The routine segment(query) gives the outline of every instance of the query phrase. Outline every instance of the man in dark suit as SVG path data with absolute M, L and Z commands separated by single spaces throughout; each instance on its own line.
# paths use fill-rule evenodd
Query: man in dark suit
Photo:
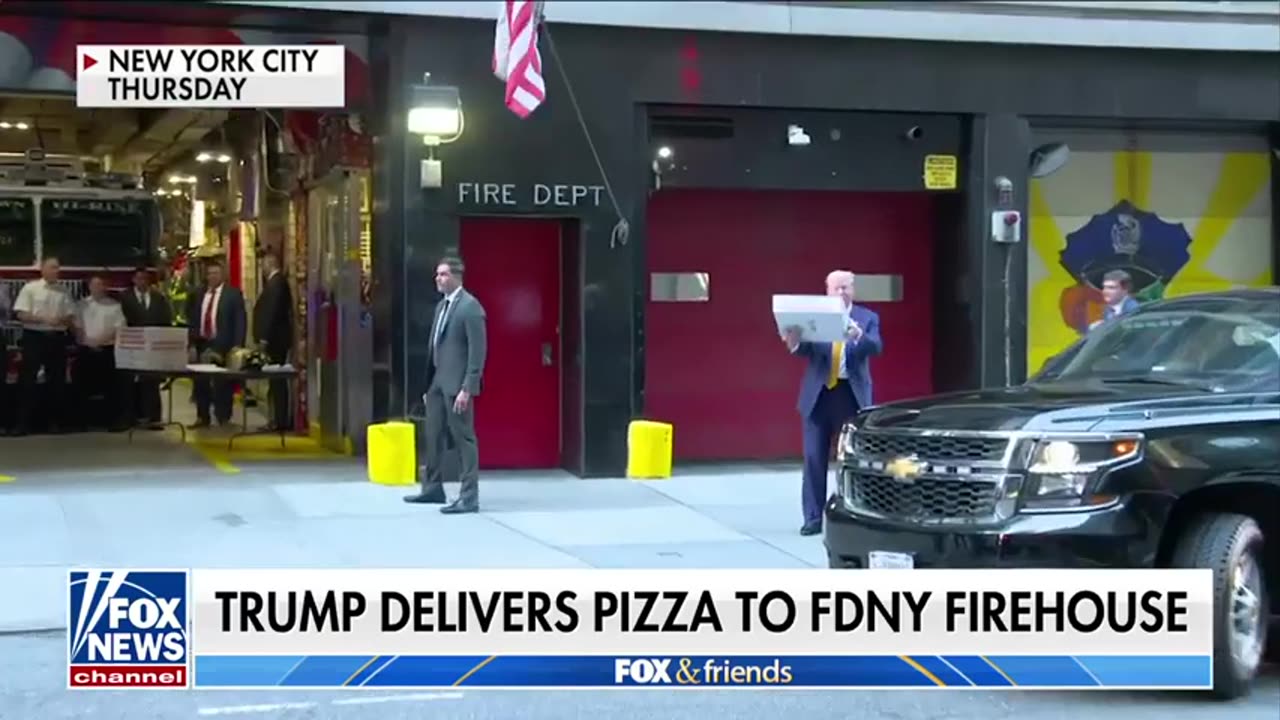
M 803 472 L 802 503 L 804 522 L 801 535 L 815 535 L 821 531 L 822 511 L 826 498 L 829 459 L 833 439 L 858 410 L 872 405 L 872 382 L 868 359 L 881 353 L 883 348 L 877 313 L 855 304 L 855 275 L 847 271 L 834 271 L 826 277 L 827 294 L 842 297 L 848 318 L 845 341 L 828 344 L 801 341 L 800 328 L 788 328 L 783 337 L 791 353 L 807 359 L 797 406 L 803 418 L 804 466 Z
M 168 298 L 153 286 L 152 276 L 148 268 L 140 267 L 134 271 L 131 289 L 121 292 L 120 301 L 127 325 L 131 327 L 168 327 L 172 325 L 172 314 Z M 134 423 L 143 423 L 151 429 L 159 429 L 162 416 L 159 379 L 142 377 L 132 384 L 132 391 L 129 396 L 130 404 L 130 420 Z
M 487 348 L 485 310 L 479 301 L 462 287 L 463 265 L 459 259 L 448 257 L 437 266 L 435 278 L 438 291 L 444 296 L 435 311 L 427 361 L 427 390 L 423 397 L 425 410 L 426 469 L 420 494 L 406 497 L 406 502 L 442 504 L 446 501 L 443 486 L 443 460 L 445 447 L 450 445 L 457 448 L 460 489 L 458 497 L 440 510 L 447 514 L 478 512 L 478 447 L 474 423 L 474 399 L 480 395 Z
M 288 280 L 282 272 L 279 259 L 273 253 L 262 256 L 265 281 L 262 291 L 254 307 L 254 321 L 253 325 L 255 338 L 270 364 L 279 365 L 286 363 L 293 343 L 292 298 Z M 288 380 L 270 380 L 269 391 L 269 404 L 271 408 L 271 426 L 275 431 L 290 428 L 290 401 Z
M 244 298 L 239 290 L 225 283 L 223 268 L 217 260 L 211 260 L 206 267 L 206 286 L 193 296 L 189 312 L 191 345 L 199 363 L 206 351 L 213 351 L 225 360 L 232 349 L 245 345 L 247 320 Z M 209 427 L 211 405 L 219 425 L 230 423 L 233 407 L 233 388 L 230 382 L 200 377 L 193 382 L 198 419 L 193 428 Z
M 1101 293 L 1106 304 L 1103 314 L 1103 318 L 1092 325 L 1090 330 L 1139 309 L 1139 302 L 1131 296 L 1132 280 L 1130 275 L 1122 270 L 1111 270 L 1104 275 Z

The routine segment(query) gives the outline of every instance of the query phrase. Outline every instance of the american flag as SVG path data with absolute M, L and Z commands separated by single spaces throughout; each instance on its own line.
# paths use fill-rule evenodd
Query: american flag
M 506 84 L 505 101 L 506 107 L 521 118 L 527 118 L 545 99 L 545 85 L 542 73 L 541 57 L 538 48 L 538 10 L 541 3 L 504 0 L 496 26 L 493 65 L 494 74 Z

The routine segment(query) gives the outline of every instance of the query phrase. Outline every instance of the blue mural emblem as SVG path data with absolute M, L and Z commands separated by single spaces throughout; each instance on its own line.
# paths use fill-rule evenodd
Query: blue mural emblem
M 1095 289 L 1101 289 L 1103 275 L 1112 270 L 1125 270 L 1133 280 L 1132 295 L 1141 302 L 1162 298 L 1165 289 L 1175 276 L 1190 260 L 1189 249 L 1192 239 L 1183 224 L 1166 222 L 1155 214 L 1140 210 L 1125 199 L 1104 213 L 1093 216 L 1088 223 L 1066 236 L 1066 245 L 1060 254 L 1060 265 L 1081 283 Z

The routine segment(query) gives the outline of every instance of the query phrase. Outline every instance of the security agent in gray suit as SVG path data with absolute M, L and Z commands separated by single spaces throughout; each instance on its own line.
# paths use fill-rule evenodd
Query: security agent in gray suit
M 443 463 L 445 447 L 451 446 L 458 450 L 459 497 L 440 509 L 445 514 L 473 513 L 478 511 L 478 447 L 474 421 L 474 399 L 480 394 L 487 349 L 485 311 L 480 302 L 462 287 L 463 263 L 457 258 L 446 258 L 436 268 L 435 283 L 443 298 L 437 306 L 433 320 L 427 365 L 427 390 L 423 397 L 425 409 L 426 466 L 420 494 L 404 498 L 409 503 L 443 504 L 447 501 L 443 488 Z

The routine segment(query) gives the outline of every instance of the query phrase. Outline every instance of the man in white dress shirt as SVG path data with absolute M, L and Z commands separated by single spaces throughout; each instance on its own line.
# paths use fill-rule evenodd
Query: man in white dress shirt
M 78 343 L 75 370 L 75 380 L 81 402 L 78 420 L 85 425 L 101 425 L 113 431 L 123 431 L 124 409 L 120 379 L 115 372 L 114 347 L 117 332 L 127 324 L 121 304 L 108 295 L 105 279 L 97 274 L 89 279 L 89 295 L 81 301 L 78 309 L 75 329 Z M 92 407 L 92 401 L 100 397 L 102 401 L 99 412 L 92 419 L 84 414 Z
M 74 324 L 75 310 L 71 297 L 57 284 L 60 271 L 60 262 L 56 257 L 46 257 L 41 266 L 41 278 L 24 284 L 14 303 L 14 311 L 22 327 L 20 347 L 22 356 L 19 377 L 19 385 L 22 398 L 15 435 L 25 435 L 29 430 L 35 407 L 43 404 L 48 410 L 47 423 L 50 433 L 59 432 L 65 409 L 64 395 L 68 333 Z M 47 405 L 40 402 L 37 380 L 42 367 L 49 396 Z

